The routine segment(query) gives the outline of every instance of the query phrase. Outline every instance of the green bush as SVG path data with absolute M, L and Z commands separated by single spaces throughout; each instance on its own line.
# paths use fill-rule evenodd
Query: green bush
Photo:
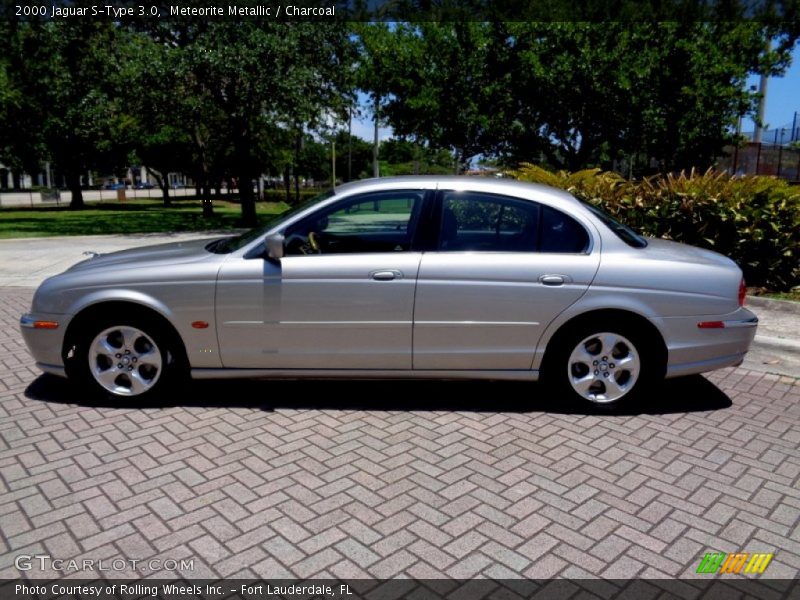
M 710 170 L 703 174 L 694 172 L 653 176 L 640 181 L 629 181 L 616 174 L 595 169 L 570 173 L 562 171 L 554 173 L 524 162 L 520 168 L 508 174 L 514 178 L 563 188 L 578 197 L 601 207 L 616 218 L 643 233 L 714 250 L 735 260 L 743 270 L 748 284 L 783 291 L 789 290 L 800 282 L 800 189 L 774 177 L 756 176 L 736 177 Z

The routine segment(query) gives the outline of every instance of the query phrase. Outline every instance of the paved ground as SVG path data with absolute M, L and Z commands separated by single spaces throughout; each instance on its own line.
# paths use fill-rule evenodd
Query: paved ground
M 200 233 L 138 234 L 83 236 L 68 236 L 45 238 L 33 238 L 0 240 L 0 288 L 17 286 L 36 287 L 45 278 L 63 271 L 73 264 L 87 258 L 83 252 L 90 251 L 104 253 L 127 249 L 134 247 L 223 235 L 227 233 L 202 232 Z
M 194 559 L 194 570 L 180 573 L 192 577 L 389 577 L 399 575 L 422 577 L 520 576 L 691 577 L 705 551 L 774 552 L 768 575 L 797 578 L 800 567 L 800 380 L 742 369 L 669 382 L 652 395 L 642 414 L 589 415 L 571 411 L 555 398 L 543 398 L 537 385 L 508 383 L 409 382 L 217 382 L 191 386 L 170 406 L 147 408 L 85 405 L 61 380 L 39 376 L 21 342 L 15 322 L 30 300 L 31 289 L 0 289 L 0 578 L 16 577 L 15 556 L 42 554 L 64 559 Z M 28 576 L 52 575 L 34 569 Z

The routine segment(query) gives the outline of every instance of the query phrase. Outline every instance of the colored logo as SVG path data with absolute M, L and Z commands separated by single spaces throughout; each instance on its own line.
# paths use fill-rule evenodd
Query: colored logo
M 750 574 L 760 574 L 764 572 L 774 555 L 771 553 L 756 553 L 752 554 L 744 552 L 740 553 L 727 554 L 722 552 L 713 552 L 705 554 L 698 567 L 696 572 L 704 574 L 737 574 L 741 573 Z

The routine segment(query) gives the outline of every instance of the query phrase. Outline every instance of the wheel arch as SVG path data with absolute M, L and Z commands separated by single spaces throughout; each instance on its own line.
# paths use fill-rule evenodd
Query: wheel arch
M 176 358 L 184 365 L 189 366 L 188 357 L 183 339 L 177 330 L 166 315 L 153 306 L 130 299 L 100 299 L 82 307 L 70 321 L 64 336 L 62 351 L 62 358 L 66 368 L 71 357 L 69 355 L 77 342 L 79 334 L 96 319 L 114 315 L 123 311 L 129 315 L 150 320 L 157 324 L 160 332 L 166 335 L 178 355 Z
M 661 376 L 666 373 L 668 350 L 662 333 L 649 319 L 631 310 L 615 308 L 600 308 L 587 311 L 571 317 L 559 326 L 548 339 L 542 355 L 541 370 L 547 370 L 548 362 L 561 342 L 573 332 L 594 324 L 599 320 L 603 320 L 635 327 L 644 332 L 648 342 L 648 348 L 654 355 L 658 372 Z

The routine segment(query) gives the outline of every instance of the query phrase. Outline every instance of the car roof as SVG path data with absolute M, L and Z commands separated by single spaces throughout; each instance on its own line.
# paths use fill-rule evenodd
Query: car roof
M 535 200 L 546 200 L 554 205 L 568 205 L 573 207 L 580 204 L 576 198 L 564 190 L 545 185 L 504 178 L 472 176 L 458 176 L 412 175 L 364 179 L 336 186 L 334 191 L 337 196 L 360 192 L 387 190 L 402 188 L 471 190 L 510 195 Z

